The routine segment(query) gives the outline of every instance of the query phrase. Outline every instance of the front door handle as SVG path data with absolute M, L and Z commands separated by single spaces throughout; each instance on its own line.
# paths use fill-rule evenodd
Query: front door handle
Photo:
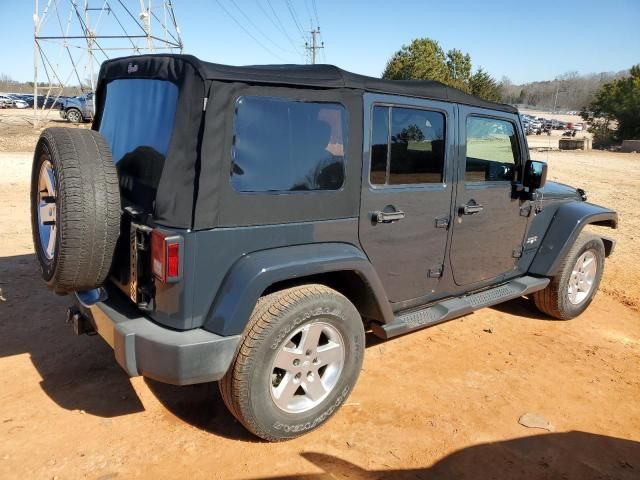
M 400 220 L 406 217 L 404 211 L 396 211 L 390 212 L 378 211 L 373 213 L 373 220 L 378 223 L 392 223 Z
M 471 203 L 461 206 L 460 209 L 460 213 L 464 215 L 471 215 L 479 213 L 484 209 L 483 205 L 479 204 Z

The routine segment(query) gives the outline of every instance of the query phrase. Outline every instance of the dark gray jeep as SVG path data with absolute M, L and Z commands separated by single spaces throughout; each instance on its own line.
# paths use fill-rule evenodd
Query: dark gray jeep
M 267 440 L 290 439 L 322 425 L 350 395 L 361 369 L 367 329 L 386 340 L 508 300 L 528 295 L 541 311 L 557 319 L 572 319 L 587 308 L 599 287 L 605 260 L 615 247 L 612 239 L 582 232 L 586 224 L 617 227 L 617 213 L 587 202 L 583 190 L 546 181 L 546 164 L 531 160 L 516 108 L 484 101 L 438 83 L 386 81 L 353 74 L 328 65 L 232 67 L 202 62 L 192 56 L 148 55 L 106 61 L 101 68 L 96 94 L 96 113 L 91 130 L 58 128 L 45 129 L 35 150 L 32 179 L 32 219 L 34 244 L 46 283 L 57 293 L 74 293 L 76 300 L 68 315 L 78 334 L 96 331 L 113 347 L 117 361 L 130 376 L 141 375 L 178 385 L 217 381 L 229 410 L 253 433 Z

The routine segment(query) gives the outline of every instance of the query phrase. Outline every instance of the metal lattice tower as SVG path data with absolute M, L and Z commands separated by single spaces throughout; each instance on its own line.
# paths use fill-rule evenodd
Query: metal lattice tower
M 34 125 L 38 123 L 39 117 L 47 117 L 51 109 L 46 107 L 48 98 L 56 99 L 63 94 L 76 94 L 94 90 L 100 64 L 111 57 L 157 52 L 182 52 L 183 45 L 172 2 L 168 0 L 35 0 L 34 27 Z M 38 94 L 46 96 L 44 105 L 38 108 Z

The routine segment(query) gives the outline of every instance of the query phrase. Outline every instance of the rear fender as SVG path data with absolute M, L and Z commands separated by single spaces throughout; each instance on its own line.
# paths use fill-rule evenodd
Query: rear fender
M 562 262 L 586 225 L 593 225 L 606 226 L 617 229 L 618 217 L 615 211 L 586 202 L 571 202 L 560 206 L 554 216 L 529 269 L 529 273 L 544 276 L 552 276 L 557 273 Z M 615 242 L 610 237 L 602 236 L 607 256 L 612 252 Z
M 369 260 L 362 251 L 350 244 L 338 243 L 323 243 L 278 248 L 255 252 L 245 255 L 235 263 L 227 274 L 208 313 L 204 328 L 209 331 L 226 336 L 242 333 L 259 298 L 267 288 L 276 283 L 319 274 L 344 271 L 354 272 L 362 279 L 371 292 L 383 322 L 391 321 L 394 317 L 385 292 L 379 279 Z

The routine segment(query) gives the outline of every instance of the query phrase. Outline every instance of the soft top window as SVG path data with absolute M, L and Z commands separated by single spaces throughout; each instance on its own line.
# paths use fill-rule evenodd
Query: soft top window
M 235 190 L 241 192 L 271 192 L 337 190 L 341 188 L 344 182 L 345 147 L 346 139 L 346 111 L 342 105 L 333 103 L 316 103 L 269 97 L 246 96 L 238 99 L 236 105 L 235 131 L 232 155 L 231 183 Z
M 173 130 L 178 96 L 178 88 L 174 83 L 162 80 L 146 79 L 116 79 L 107 84 L 105 102 L 99 131 L 109 143 L 114 161 L 118 168 L 121 190 L 124 197 L 148 211 L 152 209 Z

